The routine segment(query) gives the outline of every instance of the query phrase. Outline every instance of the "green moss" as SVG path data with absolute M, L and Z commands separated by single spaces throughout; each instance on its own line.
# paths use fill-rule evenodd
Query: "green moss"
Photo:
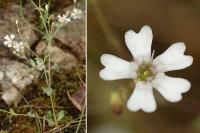
M 65 117 L 58 123 L 60 124 L 65 124 L 80 116 L 80 112 L 72 105 L 70 100 L 68 99 L 67 92 L 68 91 L 71 93 L 75 92 L 83 84 L 80 78 L 84 81 L 85 81 L 85 66 L 81 65 L 78 65 L 78 66 L 72 69 L 72 71 L 62 70 L 64 69 L 57 71 L 52 71 L 52 87 L 55 91 L 55 95 L 53 96 L 55 108 L 57 113 L 58 112 L 62 109 L 64 109 L 66 113 Z M 51 111 L 51 103 L 50 99 L 47 95 L 43 93 L 41 86 L 43 86 L 46 84 L 44 79 L 42 78 L 39 82 L 35 84 L 29 92 L 25 95 L 24 96 L 32 107 L 33 110 L 37 112 L 39 116 L 44 116 L 47 111 Z M 13 116 L 12 119 L 11 124 L 10 122 L 11 127 L 9 127 L 12 131 L 12 133 L 18 133 L 25 132 L 34 133 L 37 128 L 37 124 L 35 118 L 26 117 L 22 116 Z M 21 114 L 27 114 L 31 109 L 24 100 L 21 100 L 17 107 L 12 107 L 16 113 Z M 5 117 L 9 118 L 9 114 L 0 113 L 0 118 L 5 118 Z M 77 126 L 73 126 L 67 129 L 65 130 L 67 131 L 75 131 L 76 127 Z M 51 128 L 46 125 L 48 130 Z

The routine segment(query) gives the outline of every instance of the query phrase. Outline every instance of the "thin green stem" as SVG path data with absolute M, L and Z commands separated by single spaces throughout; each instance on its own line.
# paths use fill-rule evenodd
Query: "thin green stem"
M 32 0 L 27 0 L 32 4 L 34 5 L 32 6 L 36 6 L 35 7 L 38 11 L 40 15 L 40 17 L 42 21 L 43 25 L 45 28 L 46 33 L 48 34 L 48 30 L 45 22 L 44 17 L 41 11 L 41 6 L 40 2 L 41 4 L 40 0 L 39 1 L 39 6 L 37 6 L 35 2 Z
M 91 4 L 93 8 L 95 15 L 99 25 L 101 28 L 106 38 L 110 43 L 117 53 L 122 54 L 124 54 L 124 48 L 123 50 L 122 45 L 119 45 L 121 42 L 118 38 L 115 33 L 109 25 L 105 18 L 103 13 L 100 7 L 100 3 L 99 5 L 98 0 L 91 0 Z
M 20 0 L 20 8 L 19 12 L 20 16 L 25 23 L 30 27 L 32 27 L 30 28 L 38 32 L 43 35 L 45 34 L 45 33 L 36 28 L 30 23 L 28 22 L 24 16 L 22 2 L 22 0 Z
M 38 128 L 41 132 L 42 129 L 41 122 L 39 118 L 39 116 L 36 111 L 34 111 L 32 107 L 23 95 L 22 97 L 31 110 L 35 115 L 37 117 L 35 117 Z
M 84 105 L 80 118 L 77 128 L 75 133 L 79 133 L 78 132 L 80 128 L 81 123 L 84 116 L 86 104 L 86 100 L 84 103 Z
M 63 25 L 63 23 L 60 23 L 53 35 L 52 38 L 52 39 L 56 36 L 58 32 L 61 28 Z
M 6 113 L 14 116 L 19 116 L 30 117 L 28 114 L 22 114 L 14 113 L 4 110 L 0 109 L 0 112 Z M 45 118 L 38 116 L 38 118 L 43 119 Z M 48 120 L 46 119 L 45 119 L 46 121 Z M 33 117 L 31 117 L 31 118 L 32 118 Z

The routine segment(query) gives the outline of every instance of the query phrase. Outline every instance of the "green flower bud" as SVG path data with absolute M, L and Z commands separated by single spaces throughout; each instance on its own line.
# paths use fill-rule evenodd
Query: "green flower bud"
M 114 114 L 119 115 L 123 112 L 123 101 L 122 97 L 119 93 L 118 91 L 113 91 L 110 96 L 110 102 L 112 110 Z

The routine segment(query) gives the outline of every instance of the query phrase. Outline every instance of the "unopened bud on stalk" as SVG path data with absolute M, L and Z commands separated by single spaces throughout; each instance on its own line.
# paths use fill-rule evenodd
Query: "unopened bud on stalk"
M 49 9 L 49 7 L 47 3 L 45 6 L 45 10 L 48 11 Z
M 15 22 L 17 26 L 18 24 L 18 20 L 16 18 Z
M 118 91 L 113 91 L 110 96 L 110 100 L 111 106 L 113 113 L 117 114 L 115 115 L 120 115 L 123 111 L 123 101 L 122 97 L 119 93 Z

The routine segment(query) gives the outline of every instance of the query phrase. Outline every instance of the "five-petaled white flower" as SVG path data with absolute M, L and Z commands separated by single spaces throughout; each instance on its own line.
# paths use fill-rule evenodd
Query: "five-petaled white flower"
M 59 22 L 65 24 L 70 22 L 71 20 L 68 16 L 68 14 L 63 14 L 62 16 L 60 15 L 57 16 Z
M 165 52 L 158 56 L 153 60 L 153 56 L 151 54 L 151 48 L 153 36 L 151 28 L 148 26 L 143 26 L 139 33 L 137 33 L 131 30 L 127 31 L 125 35 L 125 41 L 128 48 L 132 55 L 133 55 L 134 61 L 129 62 L 119 58 L 113 55 L 105 54 L 101 56 L 101 63 L 106 67 L 100 71 L 100 77 L 105 80 L 130 79 L 134 79 L 135 84 L 135 88 L 133 93 L 130 97 L 127 103 L 127 108 L 132 111 L 137 111 L 141 109 L 146 112 L 154 112 L 156 109 L 156 103 L 153 94 L 153 87 L 168 101 L 173 102 L 179 102 L 182 98 L 182 93 L 186 92 L 190 89 L 191 85 L 189 81 L 185 79 L 181 78 L 176 78 L 165 75 L 164 73 L 170 71 L 183 69 L 189 66 L 193 63 L 193 56 L 184 55 L 186 48 L 185 44 L 181 42 L 175 43 L 170 46 Z
M 13 34 L 9 35 L 11 36 L 7 35 L 4 37 L 5 41 L 3 42 L 5 46 L 9 47 L 13 47 L 14 43 L 15 45 L 14 37 L 15 39 L 15 35 Z

